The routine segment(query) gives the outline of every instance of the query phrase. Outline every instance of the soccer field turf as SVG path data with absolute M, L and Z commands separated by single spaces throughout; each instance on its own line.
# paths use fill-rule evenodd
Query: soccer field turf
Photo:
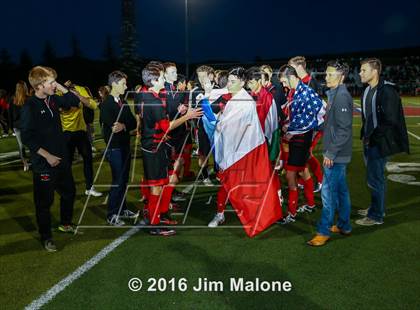
M 169 238 L 152 237 L 142 231 L 135 233 L 72 283 L 45 305 L 47 309 L 67 308 L 82 309 L 96 308 L 141 309 L 330 309 L 414 309 L 418 307 L 418 293 L 420 289 L 420 225 L 420 186 L 388 181 L 385 225 L 373 227 L 353 226 L 353 233 L 351 237 L 335 236 L 323 248 L 311 248 L 304 243 L 314 234 L 320 213 L 319 208 L 315 213 L 300 215 L 296 223 L 284 226 L 274 225 L 265 232 L 253 239 L 247 238 L 234 213 L 227 213 L 226 224 L 217 229 L 206 228 L 215 211 L 215 188 L 198 189 L 185 225 L 178 228 L 177 236 Z M 90 198 L 80 225 L 102 226 L 94 228 L 82 228 L 80 235 L 66 235 L 53 232 L 59 251 L 53 254 L 44 252 L 38 240 L 32 201 L 31 174 L 22 172 L 19 163 L 1 166 L 0 183 L 0 296 L 3 309 L 20 309 L 38 298 L 60 281 L 83 265 L 105 247 L 125 233 L 131 228 L 110 228 L 105 225 L 106 205 L 102 205 L 104 198 Z M 352 221 L 357 218 L 356 211 L 367 207 L 369 201 L 359 137 L 360 119 L 355 117 L 353 159 L 347 171 L 352 203 Z M 230 292 L 229 278 L 260 279 L 266 281 L 289 281 L 293 284 L 291 292 Z M 402 154 L 391 158 L 390 162 L 409 163 L 420 163 L 420 117 L 411 117 L 406 119 L 410 137 L 411 155 Z M 166 292 L 147 292 L 148 278 L 188 279 L 187 292 L 171 292 L 169 286 Z M 78 191 L 75 209 L 74 222 L 78 221 L 86 202 L 81 163 L 76 163 L 73 168 Z M 128 193 L 129 208 L 140 207 L 138 185 L 142 172 L 141 159 L 137 158 L 133 186 Z M 224 282 L 224 292 L 194 292 L 192 288 L 200 278 Z M 108 184 L 110 177 L 108 162 L 104 162 L 95 184 Z M 126 285 L 133 276 L 143 280 L 143 290 L 132 293 Z M 411 175 L 420 183 L 420 167 L 407 167 L 409 171 L 392 173 Z M 58 198 L 52 209 L 54 227 L 59 223 Z M 98 169 L 101 157 L 97 157 L 94 169 Z M 318 193 L 315 199 L 320 206 L 320 198 Z M 207 204 L 210 194 L 214 198 Z M 99 141 L 97 147 L 104 149 Z M 107 190 L 98 186 L 98 190 Z

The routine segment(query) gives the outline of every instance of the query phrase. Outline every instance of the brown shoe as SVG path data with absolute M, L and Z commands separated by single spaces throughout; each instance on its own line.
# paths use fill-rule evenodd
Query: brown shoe
M 331 238 L 328 236 L 326 236 L 318 234 L 316 235 L 315 235 L 313 239 L 307 242 L 308 245 L 313 246 L 321 246 L 325 245 L 325 243 Z
M 345 236 L 347 236 L 351 235 L 351 231 L 344 231 L 340 229 L 335 225 L 333 225 L 330 229 L 331 232 L 334 233 L 339 233 Z

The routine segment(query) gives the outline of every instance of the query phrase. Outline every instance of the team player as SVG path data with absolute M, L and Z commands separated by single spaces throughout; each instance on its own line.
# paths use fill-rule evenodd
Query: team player
M 111 88 L 111 92 L 101 104 L 101 113 L 100 117 L 103 123 L 103 131 L 104 139 L 107 145 L 105 155 L 110 165 L 112 177 L 112 185 L 109 192 L 107 219 L 108 224 L 114 226 L 122 226 L 126 224 L 121 218 L 136 218 L 137 214 L 127 209 L 126 202 L 126 193 L 131 161 L 130 138 L 130 131 L 136 129 L 136 120 L 127 104 L 120 99 L 127 88 L 127 78 L 126 74 L 120 71 L 114 71 L 108 75 L 108 83 Z
M 288 63 L 291 66 L 295 69 L 301 81 L 310 87 L 321 96 L 321 88 L 316 79 L 310 75 L 307 71 L 306 66 L 306 61 L 305 57 L 301 56 L 297 56 L 290 59 Z M 310 157 L 308 161 L 308 164 L 315 177 L 317 182 L 314 188 L 314 192 L 319 192 L 322 187 L 323 175 L 321 165 L 317 158 L 313 155 L 313 151 L 322 136 L 322 130 L 315 130 L 312 140 L 310 151 Z
M 176 234 L 175 230 L 160 226 L 161 222 L 161 216 L 168 212 L 172 189 L 168 186 L 169 180 L 169 170 L 170 158 L 168 158 L 167 146 L 165 142 L 169 139 L 168 135 L 170 131 L 178 127 L 190 119 L 200 117 L 201 113 L 201 109 L 188 109 L 184 115 L 174 120 L 170 121 L 167 114 L 167 109 L 165 97 L 161 92 L 164 87 L 164 69 L 163 65 L 157 62 L 151 62 L 142 70 L 142 77 L 144 84 L 148 90 L 142 94 L 143 102 L 142 111 L 141 134 L 141 142 L 142 148 L 145 185 L 150 186 L 148 190 L 142 191 L 147 194 L 146 219 L 151 225 L 156 226 L 150 229 L 150 234 L 155 235 L 169 236 Z
M 173 191 L 172 198 L 173 202 L 180 201 L 185 201 L 186 199 L 182 193 L 176 191 L 175 187 L 183 174 L 184 166 L 184 157 L 183 156 L 186 145 L 192 142 L 188 143 L 189 136 L 189 132 L 186 121 L 176 128 L 170 131 L 168 136 L 169 138 L 166 142 L 169 148 L 169 157 L 173 165 L 173 172 L 170 178 L 170 184 L 167 186 Z M 176 63 L 168 62 L 163 63 L 164 69 L 164 77 L 165 81 L 164 88 L 164 92 L 166 96 L 166 109 L 170 121 L 177 119 L 187 112 L 188 106 L 184 104 L 185 94 L 186 93 L 178 91 L 177 87 L 174 85 L 178 78 Z
M 304 193 L 306 200 L 306 204 L 302 206 L 302 211 L 312 212 L 315 206 L 313 190 L 313 180 L 306 165 L 310 155 L 310 148 L 314 129 L 318 127 L 323 122 L 322 115 L 325 111 L 322 100 L 314 91 L 300 80 L 294 68 L 288 65 L 284 65 L 280 70 L 280 79 L 284 86 L 289 89 L 288 100 L 288 115 L 289 121 L 283 128 L 285 131 L 285 138 L 288 142 L 289 153 L 286 166 L 286 177 L 288 182 L 289 192 L 288 215 L 284 218 L 282 223 L 294 222 L 297 210 L 298 199 L 297 178 L 298 173 L 303 178 L 304 186 Z
M 212 147 L 203 126 L 201 118 L 197 123 L 197 136 L 198 144 L 199 164 L 201 172 L 203 179 L 203 184 L 208 186 L 212 186 L 213 184 L 209 177 L 208 166 L 209 157 L 211 152 Z M 199 85 L 197 89 L 193 91 L 192 95 L 192 99 L 191 103 L 193 107 L 199 106 L 199 101 L 197 101 L 197 95 L 202 94 L 209 95 L 214 86 L 214 84 L 211 79 L 214 78 L 214 69 L 208 66 L 204 65 L 199 67 L 198 67 L 196 71 L 199 83 Z

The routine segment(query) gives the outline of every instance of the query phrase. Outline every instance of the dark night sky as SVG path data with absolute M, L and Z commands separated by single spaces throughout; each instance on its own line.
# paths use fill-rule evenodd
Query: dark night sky
M 394 48 L 420 45 L 420 1 L 399 0 L 391 5 L 378 4 L 384 1 L 353 0 L 349 1 L 317 1 L 243 0 L 188 0 L 189 6 L 190 45 L 191 61 L 204 61 L 208 59 L 252 61 L 257 56 L 263 58 L 279 58 L 299 54 L 307 55 L 348 52 L 373 49 Z M 46 38 L 51 41 L 58 57 L 71 54 L 70 43 L 72 34 L 78 38 L 83 55 L 92 58 L 102 58 L 106 35 L 110 33 L 117 48 L 119 38 L 121 17 L 120 10 L 121 0 L 82 0 L 64 1 L 50 0 L 34 1 L 24 0 L 2 2 L 1 40 L 0 48 L 6 48 L 13 56 L 16 61 L 23 48 L 27 47 L 35 61 L 39 62 Z M 136 12 L 140 57 L 180 61 L 184 61 L 185 42 L 184 38 L 184 0 L 136 0 Z

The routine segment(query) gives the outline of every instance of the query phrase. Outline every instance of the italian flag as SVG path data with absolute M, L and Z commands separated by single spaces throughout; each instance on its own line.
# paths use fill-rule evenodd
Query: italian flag
M 276 161 L 280 152 L 280 133 L 277 107 L 274 99 L 272 95 L 266 88 L 262 87 L 256 96 L 257 100 L 256 104 L 258 116 L 263 131 L 268 143 L 268 149 L 270 161 Z
M 215 159 L 221 170 L 219 174 L 222 185 L 228 193 L 228 197 L 248 236 L 252 237 L 261 232 L 281 218 L 282 214 L 278 193 L 278 183 L 271 167 L 266 140 L 257 114 L 255 101 L 243 88 L 227 103 L 223 113 L 218 119 L 214 135 L 214 143 Z

